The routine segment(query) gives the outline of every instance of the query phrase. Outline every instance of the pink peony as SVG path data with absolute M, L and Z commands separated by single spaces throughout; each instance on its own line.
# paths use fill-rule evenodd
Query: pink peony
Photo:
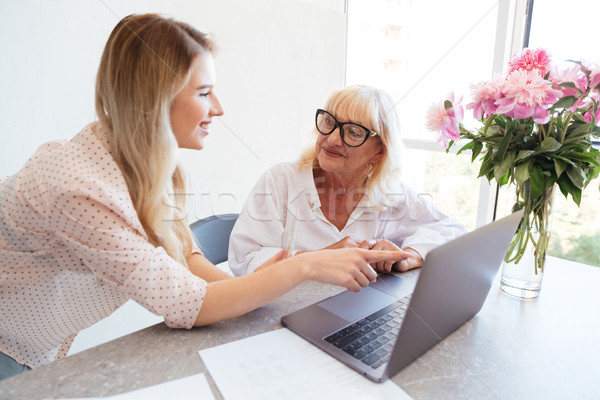
M 583 99 L 579 96 L 581 92 L 585 92 L 587 88 L 588 82 L 587 78 L 578 64 L 568 69 L 560 70 L 556 67 L 552 68 L 549 77 L 556 89 L 561 91 L 562 93 L 561 97 L 570 96 L 579 97 L 573 106 L 568 111 L 575 111 L 580 105 Z M 572 83 L 576 86 L 576 88 L 569 88 L 557 86 L 562 83 Z
M 584 114 L 584 120 L 588 123 L 593 122 L 597 125 L 600 121 L 600 107 L 596 113 L 593 112 L 594 104 L 591 100 L 589 103 L 584 106 L 584 108 L 586 111 Z M 600 92 L 593 90 L 590 95 L 590 99 L 597 101 L 595 102 L 600 102 Z
M 597 123 L 600 122 L 600 108 L 594 115 L 593 110 L 594 109 L 590 109 L 590 111 L 589 111 L 584 114 L 584 118 L 585 122 L 589 123 L 593 121 L 595 124 L 599 124 Z
M 572 83 L 583 92 L 586 90 L 588 82 L 586 76 L 582 73 L 580 65 L 574 65 L 573 67 L 566 69 L 560 70 L 556 67 L 552 68 L 550 73 L 549 78 L 553 83 L 555 85 L 568 82 Z M 576 96 L 579 92 L 575 89 L 568 88 L 562 87 L 556 87 L 563 92 L 563 96 L 570 95 Z
M 548 108 L 558 100 L 562 95 L 561 91 L 552 88 L 551 82 L 544 79 L 536 71 L 514 70 L 507 78 L 503 88 L 504 97 L 498 99 L 496 102 L 497 107 L 496 114 L 505 114 L 510 117 L 521 119 L 532 117 L 535 123 L 544 124 L 548 122 L 550 118 Z
M 473 117 L 480 120 L 484 114 L 487 116 L 495 113 L 497 107 L 495 103 L 502 95 L 502 89 L 504 81 L 498 75 L 489 81 L 480 82 L 477 84 L 471 85 L 472 95 L 473 101 L 466 106 L 467 109 L 473 110 Z
M 539 49 L 533 50 L 525 48 L 520 55 L 514 55 L 512 60 L 508 64 L 509 69 L 507 74 L 510 74 L 514 71 L 537 71 L 541 76 L 545 76 L 548 71 L 549 73 L 550 59 L 550 54 L 544 49 Z
M 428 110 L 427 117 L 426 127 L 430 130 L 438 133 L 437 142 L 441 143 L 444 148 L 447 148 L 450 140 L 458 140 L 460 136 L 459 125 L 464 116 L 464 110 L 462 104 L 461 106 L 462 96 L 455 100 L 454 93 L 449 93 L 448 100 L 452 106 L 447 109 L 444 104 L 446 102 L 436 103 L 432 104 Z
M 600 67 L 599 65 L 595 65 L 590 68 L 591 72 L 590 81 L 590 86 L 591 88 L 595 88 L 600 91 Z

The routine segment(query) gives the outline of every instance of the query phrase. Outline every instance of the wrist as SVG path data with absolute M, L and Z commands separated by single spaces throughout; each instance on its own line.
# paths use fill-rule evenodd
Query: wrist
M 289 259 L 291 263 L 293 262 L 300 280 L 300 281 L 311 280 L 313 279 L 312 272 L 313 271 L 312 264 L 312 257 L 308 257 L 299 253 L 297 253 L 293 258 Z

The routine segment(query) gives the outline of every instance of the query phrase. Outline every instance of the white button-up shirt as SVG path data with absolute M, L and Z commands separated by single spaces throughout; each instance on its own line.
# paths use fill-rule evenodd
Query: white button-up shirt
M 379 193 L 366 193 L 349 218 L 345 226 L 341 231 L 324 216 L 311 168 L 299 170 L 296 163 L 284 163 L 271 168 L 260 179 L 251 192 L 231 234 L 229 252 L 229 264 L 234 274 L 239 275 L 250 273 L 279 251 L 293 245 L 292 252 L 318 250 L 349 236 L 359 241 L 371 239 L 386 239 L 403 248 L 411 247 L 424 257 L 432 249 L 465 233 L 465 227 L 449 217 L 433 205 L 426 196 L 418 195 L 404 184 L 398 182 L 398 189 L 382 197 Z

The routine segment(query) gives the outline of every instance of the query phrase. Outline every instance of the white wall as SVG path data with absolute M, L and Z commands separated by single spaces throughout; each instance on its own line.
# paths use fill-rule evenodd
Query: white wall
M 120 19 L 131 13 L 157 12 L 180 19 L 213 34 L 220 49 L 216 57 L 217 79 L 216 89 L 226 113 L 216 122 L 202 152 L 183 151 L 182 156 L 192 176 L 190 221 L 214 213 L 239 212 L 249 190 L 264 170 L 275 163 L 293 160 L 307 143 L 315 109 L 322 106 L 329 93 L 344 84 L 346 20 L 343 0 L 309 1 L 283 0 L 197 0 L 191 1 L 105 0 L 55 1 L 31 0 L 0 0 L 0 143 L 0 177 L 15 173 L 42 142 L 58 139 L 69 139 L 94 118 L 94 80 L 103 46 L 111 30 Z M 72 353 L 155 322 L 157 318 L 133 303 L 108 319 L 82 333 L 73 346 Z

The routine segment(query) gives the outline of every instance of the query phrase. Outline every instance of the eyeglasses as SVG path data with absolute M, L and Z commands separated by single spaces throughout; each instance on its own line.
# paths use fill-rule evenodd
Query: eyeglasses
M 369 137 L 378 135 L 379 134 L 359 124 L 348 122 L 341 123 L 330 113 L 321 109 L 317 109 L 315 118 L 316 122 L 316 127 L 319 132 L 324 135 L 329 135 L 339 126 L 342 142 L 351 147 L 358 147 L 365 143 L 369 138 Z

